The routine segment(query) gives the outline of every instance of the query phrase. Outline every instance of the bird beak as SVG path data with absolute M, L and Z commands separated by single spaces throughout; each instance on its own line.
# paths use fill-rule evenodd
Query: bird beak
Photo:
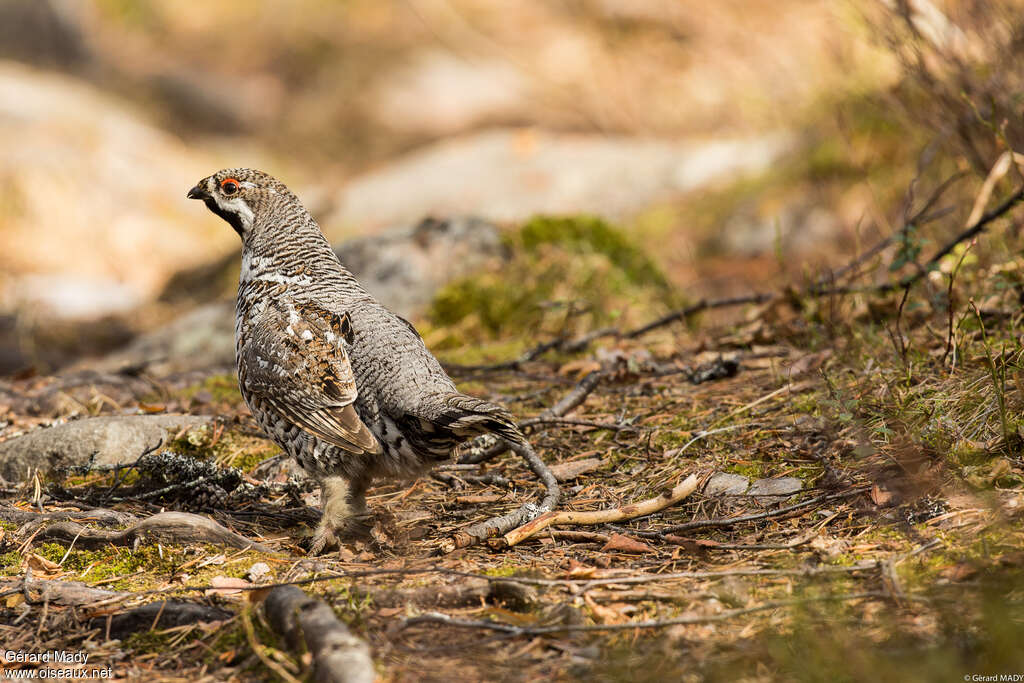
M 188 199 L 204 200 L 208 199 L 212 196 L 209 193 L 198 185 L 196 185 L 188 191 L 187 195 L 186 195 Z

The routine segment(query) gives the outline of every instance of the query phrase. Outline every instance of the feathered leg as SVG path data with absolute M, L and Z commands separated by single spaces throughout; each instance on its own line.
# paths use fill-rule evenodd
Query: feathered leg
M 338 546 L 340 536 L 348 534 L 366 536 L 370 527 L 368 523 L 369 513 L 365 501 L 365 494 L 369 481 L 363 478 L 351 480 L 338 476 L 330 476 L 321 480 L 322 516 L 309 546 L 309 554 L 314 555 L 321 553 L 325 548 Z

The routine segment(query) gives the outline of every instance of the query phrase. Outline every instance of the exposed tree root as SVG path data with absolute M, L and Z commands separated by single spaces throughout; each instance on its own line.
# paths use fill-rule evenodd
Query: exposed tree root
M 274 552 L 271 548 L 241 536 L 209 518 L 196 514 L 180 512 L 162 512 L 139 522 L 127 529 L 119 531 L 106 531 L 89 528 L 75 522 L 59 522 L 51 525 L 39 532 L 37 539 L 77 543 L 79 547 L 93 548 L 111 544 L 122 546 L 135 544 L 147 541 L 182 544 L 204 542 L 244 549 L 248 548 L 261 552 Z
M 303 642 L 313 658 L 313 679 L 317 681 L 344 683 L 372 683 L 375 679 L 375 672 L 368 644 L 351 633 L 345 624 L 339 621 L 330 606 L 319 600 L 311 597 L 295 586 L 282 586 L 271 590 L 264 603 L 264 609 L 271 628 L 283 638 L 293 650 L 301 649 Z
M 104 525 L 115 526 L 133 524 L 138 522 L 138 517 L 129 513 L 100 508 L 89 510 L 70 510 L 41 513 L 3 505 L 0 509 L 0 520 L 17 524 L 24 524 L 33 522 L 58 521 L 96 522 Z

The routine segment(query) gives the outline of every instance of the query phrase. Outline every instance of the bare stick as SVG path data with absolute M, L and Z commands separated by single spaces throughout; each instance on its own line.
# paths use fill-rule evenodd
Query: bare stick
M 621 333 L 624 338 L 637 338 L 655 329 L 679 320 L 684 320 L 708 309 L 730 307 L 754 303 L 765 303 L 777 297 L 777 295 L 770 293 L 754 293 L 756 294 L 720 299 L 702 300 L 696 303 L 665 315 L 651 322 L 634 329 Z
M 311 597 L 295 586 L 283 586 L 271 590 L 264 603 L 264 608 L 271 627 L 276 633 L 283 637 L 293 650 L 299 649 L 303 643 L 313 657 L 313 680 L 333 683 L 372 683 L 375 679 L 375 672 L 368 644 L 351 633 L 346 625 L 339 621 L 330 606 L 319 600 Z
M 522 443 L 506 442 L 508 447 L 525 460 L 530 468 L 545 487 L 545 494 L 539 505 L 529 501 L 513 512 L 502 516 L 496 517 L 457 532 L 450 538 L 442 542 L 441 550 L 446 553 L 478 543 L 486 539 L 502 535 L 511 530 L 554 510 L 560 501 L 561 491 L 553 474 L 528 443 L 524 441 Z
M 504 542 L 511 547 L 552 525 L 591 525 L 622 521 L 648 515 L 680 502 L 694 492 L 698 485 L 698 477 L 692 474 L 671 490 L 655 498 L 616 508 L 586 512 L 564 511 L 547 513 L 504 535 Z

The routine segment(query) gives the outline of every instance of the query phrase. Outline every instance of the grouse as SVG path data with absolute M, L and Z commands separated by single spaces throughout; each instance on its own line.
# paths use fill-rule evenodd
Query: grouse
M 236 231 L 242 240 L 242 261 L 236 307 L 235 339 L 238 380 L 242 396 L 262 430 L 322 486 L 322 517 L 308 549 L 314 554 L 337 542 L 339 533 L 365 525 L 368 514 L 364 495 L 373 478 L 409 478 L 427 471 L 435 462 L 449 458 L 460 441 L 488 432 L 517 444 L 525 441 L 509 412 L 494 404 L 460 393 L 409 322 L 388 310 L 370 295 L 341 263 L 310 213 L 284 184 L 262 171 L 237 168 L 222 170 L 199 181 L 186 197 L 201 200 Z

